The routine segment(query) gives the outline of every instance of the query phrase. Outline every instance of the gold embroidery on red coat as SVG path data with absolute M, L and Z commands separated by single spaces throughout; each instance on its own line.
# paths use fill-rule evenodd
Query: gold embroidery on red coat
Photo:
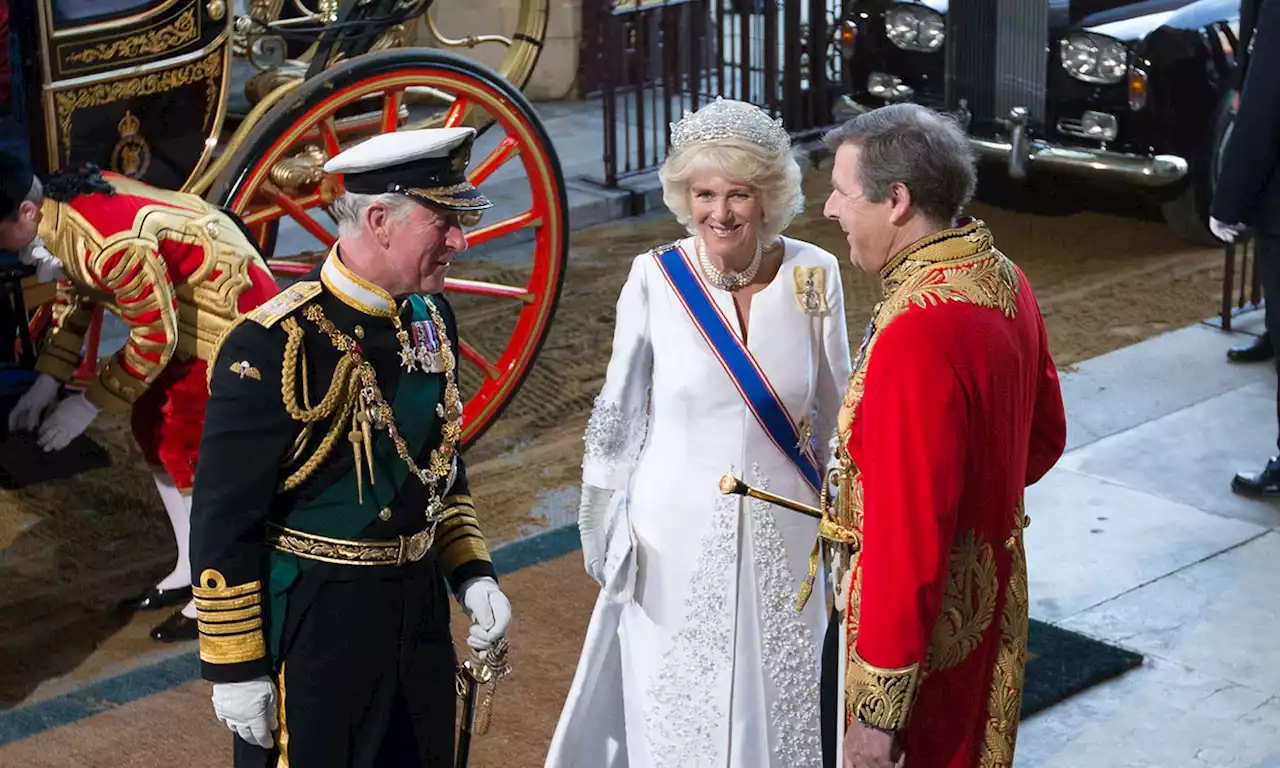
M 994 617 L 999 588 L 994 551 L 989 543 L 980 541 L 975 531 L 971 530 L 953 544 L 950 555 L 950 567 L 937 621 L 933 631 L 927 668 L 931 672 L 949 669 L 958 666 L 979 646 Z
M 1008 547 L 1011 552 L 1010 574 L 1005 593 L 1005 601 L 1001 621 L 1001 634 L 988 697 L 988 711 L 979 764 L 980 768 L 1012 768 L 1022 704 L 1029 624 L 1026 561 L 1020 537 L 1015 536 Z M 1020 528 L 1025 519 L 1020 501 L 1018 515 Z

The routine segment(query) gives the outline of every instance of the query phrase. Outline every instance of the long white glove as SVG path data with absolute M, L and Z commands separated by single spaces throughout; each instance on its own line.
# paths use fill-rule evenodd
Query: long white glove
M 607 545 L 606 536 L 606 518 L 608 505 L 613 492 L 584 483 L 582 490 L 578 523 L 586 571 L 602 588 L 605 584 L 604 569 Z
M 60 386 L 58 380 L 47 374 L 41 373 L 29 389 L 19 400 L 9 414 L 8 426 L 10 431 L 20 431 L 33 432 L 39 424 L 43 412 L 56 396 Z
M 278 727 L 278 723 L 275 686 L 271 679 L 266 676 L 243 682 L 214 684 L 212 698 L 215 713 L 218 719 L 248 743 L 268 750 L 274 743 L 272 734 Z
M 100 412 L 82 393 L 65 399 L 59 403 L 52 413 L 40 427 L 38 443 L 44 451 L 49 452 L 60 450 L 81 434 Z
M 1229 243 L 1234 241 L 1242 228 L 1239 224 L 1228 224 L 1211 217 L 1209 221 L 1210 230 L 1214 236 L 1223 241 Z
M 492 578 L 486 576 L 474 578 L 464 583 L 461 588 L 459 597 L 465 611 L 472 621 L 467 644 L 476 651 L 487 651 L 501 637 L 505 636 L 511 619 L 511 607 L 508 599 Z

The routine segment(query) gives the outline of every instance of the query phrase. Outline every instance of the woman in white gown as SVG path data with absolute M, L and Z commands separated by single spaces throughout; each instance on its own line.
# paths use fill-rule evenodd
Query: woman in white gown
M 822 573 L 802 611 L 796 605 L 816 538 L 816 520 L 745 497 L 721 495 L 717 482 L 727 471 L 769 492 L 818 505 L 815 486 L 851 368 L 838 262 L 826 250 L 780 235 L 802 206 L 801 175 L 782 125 L 748 104 L 719 99 L 673 126 L 671 153 L 662 172 L 665 203 L 694 236 L 637 257 L 619 297 L 611 361 L 587 430 L 580 528 L 587 570 L 602 585 L 579 666 L 548 755 L 547 768 L 816 768 L 821 765 L 819 714 L 819 657 L 826 624 Z

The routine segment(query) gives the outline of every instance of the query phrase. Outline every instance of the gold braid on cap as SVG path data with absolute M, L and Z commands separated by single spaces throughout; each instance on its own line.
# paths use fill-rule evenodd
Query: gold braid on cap
M 696 112 L 685 111 L 684 116 L 679 122 L 670 124 L 671 134 L 671 147 L 674 151 L 690 145 L 728 139 L 740 139 L 774 152 L 787 151 L 791 145 L 790 137 L 784 127 L 781 119 L 772 119 L 764 111 L 753 105 L 744 102 L 717 98 Z

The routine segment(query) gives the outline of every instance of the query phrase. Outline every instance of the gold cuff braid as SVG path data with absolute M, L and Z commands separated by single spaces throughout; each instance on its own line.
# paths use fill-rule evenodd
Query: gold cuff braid
M 213 569 L 206 569 L 201 575 L 199 585 L 192 588 L 196 602 L 201 660 L 214 664 L 231 664 L 257 660 L 266 656 L 265 638 L 261 628 L 261 582 L 257 581 L 235 586 L 227 586 L 225 576 Z
M 878 668 L 867 663 L 858 654 L 855 646 L 851 646 L 845 682 L 848 713 L 864 724 L 884 730 L 903 730 L 906 726 L 914 700 L 919 677 L 919 664 L 913 664 L 907 667 L 895 669 Z
M 446 508 L 439 526 L 436 539 L 441 566 L 447 575 L 467 563 L 477 561 L 491 562 L 491 558 L 484 540 L 474 508 L 472 498 L 466 495 L 455 495 L 444 498 L 443 502 Z

